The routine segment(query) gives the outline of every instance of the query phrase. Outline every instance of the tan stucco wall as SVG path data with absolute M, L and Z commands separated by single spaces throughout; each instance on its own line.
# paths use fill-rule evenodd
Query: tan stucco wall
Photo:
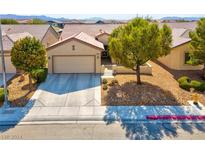
M 6 53 L 4 57 L 5 59 L 6 73 L 16 73 L 16 70 L 14 65 L 12 64 L 11 59 L 10 53 Z M 2 73 L 2 68 L 1 55 L 0 58 L 0 73 Z
M 98 38 L 98 41 L 102 42 L 104 45 L 108 45 L 108 41 L 109 35 L 107 34 L 102 34 L 104 35 L 100 35 Z
M 42 42 L 45 46 L 46 47 L 47 47 L 57 42 L 58 40 L 58 36 L 56 32 L 50 27 L 49 28 L 47 32 L 42 40 Z
M 161 63 L 172 69 L 177 70 L 200 70 L 204 67 L 202 65 L 194 66 L 186 64 L 185 63 L 185 53 L 189 51 L 188 47 L 188 43 L 185 44 L 177 47 L 176 47 L 172 49 L 170 54 L 166 56 L 159 58 L 158 59 Z
M 91 46 L 80 42 L 75 40 L 70 40 L 72 41 L 67 42 L 52 48 L 48 49 L 48 54 L 47 52 L 48 58 L 48 72 L 51 73 L 52 73 L 52 56 L 59 55 L 68 55 L 72 56 L 81 55 L 93 55 L 95 56 L 96 64 L 95 69 L 96 67 L 96 73 L 100 73 L 101 71 L 101 50 L 97 48 L 95 48 Z M 73 44 L 75 46 L 75 50 L 73 52 L 72 48 Z M 65 67 L 67 66 L 63 66 L 61 67 Z M 75 67 L 74 65 L 73 67 Z

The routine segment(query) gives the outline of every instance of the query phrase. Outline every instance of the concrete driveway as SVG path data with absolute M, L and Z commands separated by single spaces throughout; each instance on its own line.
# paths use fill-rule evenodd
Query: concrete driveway
M 101 102 L 100 81 L 100 75 L 92 74 L 49 74 L 46 81 L 40 85 L 32 98 L 35 102 L 34 106 L 55 107 L 62 107 L 81 106 L 99 106 Z
M 11 79 L 15 74 L 10 73 L 5 75 L 7 76 L 6 77 L 7 81 Z M 3 84 L 3 76 L 1 72 L 0 74 L 0 86 L 4 85 Z

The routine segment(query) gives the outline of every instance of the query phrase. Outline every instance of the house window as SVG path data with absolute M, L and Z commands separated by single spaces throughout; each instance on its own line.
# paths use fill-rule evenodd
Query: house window
M 190 53 L 186 52 L 185 55 L 185 59 L 184 63 L 186 64 L 190 64 L 188 63 L 190 60 Z
M 72 49 L 74 52 L 75 48 L 75 45 L 72 45 Z

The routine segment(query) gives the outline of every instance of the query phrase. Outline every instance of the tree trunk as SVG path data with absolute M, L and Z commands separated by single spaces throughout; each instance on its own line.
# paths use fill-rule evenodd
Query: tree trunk
M 140 65 L 137 65 L 136 68 L 136 72 L 137 80 L 137 84 L 141 84 L 140 71 Z
M 32 79 L 30 73 L 29 74 L 29 89 L 31 92 L 32 88 Z
M 203 74 L 203 78 L 205 81 L 205 65 L 204 63 Z

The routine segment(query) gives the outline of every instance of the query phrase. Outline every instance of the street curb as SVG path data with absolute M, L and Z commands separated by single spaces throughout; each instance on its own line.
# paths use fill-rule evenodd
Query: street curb
M 107 124 L 107 125 L 115 123 L 123 123 L 132 124 L 143 123 L 158 124 L 162 124 L 160 123 L 167 124 L 184 124 L 182 123 L 187 124 L 205 124 L 205 121 L 194 121 L 186 120 L 182 121 L 164 120 L 134 120 L 136 121 L 130 120 L 124 120 L 123 122 L 115 120 L 111 122 L 107 121 L 97 120 L 60 120 L 56 121 L 50 120 L 51 121 L 47 120 L 48 121 L 22 121 L 18 123 L 14 121 L 1 122 L 0 125 L 1 126 L 8 126 L 25 125 L 38 125 L 61 124 Z

